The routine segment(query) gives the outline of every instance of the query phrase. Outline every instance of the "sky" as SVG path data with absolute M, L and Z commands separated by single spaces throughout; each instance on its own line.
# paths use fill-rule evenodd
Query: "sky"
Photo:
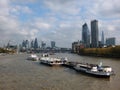
M 56 42 L 56 46 L 61 47 L 71 47 L 72 42 L 76 41 L 81 40 L 82 26 L 85 23 L 87 23 L 90 31 L 90 22 L 95 19 L 98 20 L 99 32 L 99 40 L 101 40 L 101 32 L 104 31 L 105 38 L 114 37 L 116 38 L 116 44 L 120 44 L 120 4 L 119 6 L 120 0 L 69 0 L 0 0 L 0 46 L 2 46 L 8 43 L 9 42 L 13 44 L 21 44 L 23 40 L 27 40 L 26 39 L 30 41 L 35 39 L 36 38 L 38 39 L 38 43 L 41 44 L 42 41 L 46 42 L 49 46 L 50 45 L 50 41 L 54 41 Z

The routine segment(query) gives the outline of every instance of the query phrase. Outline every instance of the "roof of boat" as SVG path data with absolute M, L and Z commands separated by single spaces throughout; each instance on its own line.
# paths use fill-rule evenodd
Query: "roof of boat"
M 31 54 L 30 57 L 37 57 L 37 55 L 35 54 Z

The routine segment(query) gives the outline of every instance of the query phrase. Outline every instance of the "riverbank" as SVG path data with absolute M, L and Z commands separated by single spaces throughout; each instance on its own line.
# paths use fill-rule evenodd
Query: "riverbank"
M 115 46 L 117 47 L 113 47 L 101 48 L 86 48 L 80 49 L 78 54 L 80 55 L 91 56 L 98 57 L 102 57 L 115 58 L 120 58 L 120 46 Z
M 9 54 L 13 53 L 11 54 L 16 53 L 16 50 L 8 49 L 4 48 L 0 48 L 0 54 Z

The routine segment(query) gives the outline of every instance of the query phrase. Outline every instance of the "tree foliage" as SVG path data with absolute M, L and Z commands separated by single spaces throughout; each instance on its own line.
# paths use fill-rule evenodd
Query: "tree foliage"
M 120 57 L 120 46 L 117 46 L 115 47 L 100 48 L 88 48 L 80 49 L 79 52 L 80 54 L 85 55 L 98 56 L 112 57 Z
M 15 50 L 9 50 L 2 48 L 0 48 L 0 53 L 15 53 Z

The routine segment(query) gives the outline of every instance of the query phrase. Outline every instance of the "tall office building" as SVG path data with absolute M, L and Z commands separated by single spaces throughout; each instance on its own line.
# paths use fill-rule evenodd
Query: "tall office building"
M 85 23 L 82 27 L 82 41 L 84 45 L 86 48 L 90 47 L 90 34 L 87 24 Z
M 37 49 L 38 47 L 38 43 L 37 38 L 35 38 L 34 45 L 34 49 Z
M 43 40 L 41 43 L 41 48 L 44 49 L 46 48 L 46 44 Z
M 55 48 L 55 41 L 51 41 L 51 48 Z
M 32 39 L 31 44 L 31 48 L 34 48 L 34 41 Z
M 99 36 L 98 25 L 98 21 L 97 20 L 93 20 L 92 22 L 91 20 L 91 44 L 92 48 L 97 48 L 99 45 Z
M 104 46 L 105 42 L 104 41 L 104 32 L 102 30 L 101 41 L 102 46 Z
M 26 44 L 25 40 L 23 40 L 22 45 L 23 48 L 26 48 Z

